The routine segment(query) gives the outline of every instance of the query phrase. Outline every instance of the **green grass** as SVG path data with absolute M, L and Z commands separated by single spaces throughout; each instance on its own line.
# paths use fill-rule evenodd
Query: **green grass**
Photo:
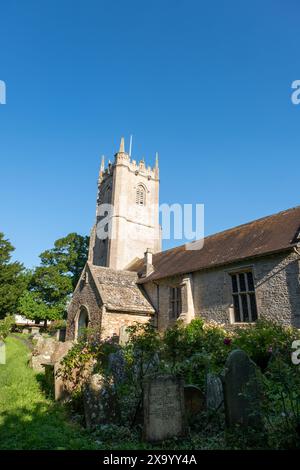
M 28 367 L 29 351 L 25 344 L 13 337 L 8 337 L 6 343 L 6 356 L 7 361 L 5 365 L 0 365 L 0 449 L 94 449 L 98 447 L 90 435 L 77 425 L 71 423 L 62 405 L 53 402 L 45 397 L 37 376 L 33 370 Z

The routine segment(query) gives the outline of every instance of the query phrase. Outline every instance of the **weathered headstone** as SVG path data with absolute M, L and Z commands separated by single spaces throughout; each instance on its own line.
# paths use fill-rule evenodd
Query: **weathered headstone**
M 227 427 L 231 428 L 237 425 L 245 427 L 249 426 L 255 428 L 260 428 L 262 423 L 260 408 L 260 389 L 257 377 L 257 367 L 253 361 L 251 361 L 245 352 L 241 350 L 234 350 L 229 355 L 226 361 L 224 373 L 224 396 L 226 420 Z
M 39 327 L 31 327 L 31 335 L 35 335 L 39 334 L 40 330 L 39 331 Z
M 56 363 L 61 361 L 65 355 L 66 355 L 73 345 L 73 341 L 68 341 L 64 342 L 57 342 L 56 341 L 55 348 L 51 357 L 51 362 Z
M 184 399 L 184 385 L 183 380 L 171 375 L 163 375 L 152 378 L 147 378 L 144 382 L 144 395 L 143 399 L 144 411 L 144 438 L 148 441 L 161 441 L 166 439 L 185 435 L 186 429 Z
M 189 417 L 193 417 L 197 415 L 198 413 L 204 409 L 204 397 L 202 392 L 200 388 L 196 386 L 192 385 L 185 385 L 184 388 L 184 393 L 185 407 L 186 415 Z
M 29 334 L 29 329 L 27 328 L 23 328 L 22 333 L 25 334 Z
M 223 385 L 221 380 L 218 375 L 212 373 L 208 373 L 206 379 L 206 408 L 209 410 L 217 410 L 222 408 L 224 404 Z
M 65 342 L 55 342 L 55 348 L 51 356 L 51 361 L 48 365 L 44 364 L 46 377 L 47 375 L 47 369 L 50 378 L 53 373 L 53 386 L 54 396 L 55 400 L 63 400 L 67 398 L 69 394 L 67 388 L 67 384 L 63 380 L 61 376 L 58 372 L 61 366 L 61 362 L 65 356 L 71 348 L 73 344 L 72 340 Z M 47 381 L 50 382 L 50 380 Z
M 52 354 L 54 353 L 57 343 L 53 338 L 39 338 L 35 347 L 32 354 L 31 361 L 31 367 L 36 370 L 40 372 L 44 371 L 43 364 L 52 363 Z
M 129 340 L 129 332 L 126 325 L 122 325 L 119 330 L 119 343 L 121 346 L 125 346 Z
M 125 361 L 124 356 L 122 350 L 120 350 L 114 353 L 110 353 L 108 357 L 108 366 L 113 376 L 113 377 L 115 384 L 118 384 L 123 382 L 125 378 Z
M 84 410 L 86 426 L 88 429 L 92 429 L 105 422 L 105 416 L 101 401 L 101 395 L 103 388 L 103 377 L 99 374 L 93 374 L 90 378 L 86 384 L 84 388 Z
M 45 380 L 47 387 L 48 391 L 54 396 L 55 385 L 54 368 L 54 364 L 50 363 L 45 363 L 47 364 L 43 364 L 43 366 L 45 370 Z
M 61 342 L 65 342 L 66 336 L 66 328 L 60 328 L 57 332 L 57 340 Z

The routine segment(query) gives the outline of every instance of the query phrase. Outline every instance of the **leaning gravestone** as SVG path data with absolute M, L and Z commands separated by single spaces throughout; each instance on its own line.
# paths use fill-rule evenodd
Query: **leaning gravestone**
M 249 426 L 255 428 L 260 428 L 262 424 L 262 419 L 260 411 L 260 390 L 257 377 L 257 366 L 252 362 L 244 351 L 240 350 L 235 350 L 229 354 L 226 361 L 224 373 L 224 396 L 226 420 L 227 427 L 231 428 L 237 425 L 245 427 Z
M 209 410 L 216 410 L 221 409 L 224 403 L 223 389 L 223 385 L 221 380 L 218 375 L 212 373 L 208 373 L 206 379 L 206 408 Z
M 154 378 L 149 378 L 144 381 L 144 395 L 143 399 L 144 411 L 144 438 L 148 441 L 161 441 L 166 439 L 185 435 L 186 430 L 185 421 L 184 392 L 183 380 L 170 375 L 161 375 Z

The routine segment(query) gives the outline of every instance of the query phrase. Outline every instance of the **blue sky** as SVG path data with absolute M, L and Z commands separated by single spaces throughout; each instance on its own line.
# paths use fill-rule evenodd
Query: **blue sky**
M 299 204 L 300 144 L 300 107 L 291 103 L 291 82 L 300 78 L 299 25 L 300 6 L 297 0 L 208 1 L 196 0 L 107 1 L 81 0 L 11 0 L 1 4 L 0 53 L 0 77 L 7 85 L 7 105 L 0 105 L 0 154 L 1 162 L 0 209 L 1 221 L 0 228 L 16 247 L 15 257 L 29 267 L 38 264 L 38 253 L 53 245 L 54 240 L 72 231 L 87 234 L 94 220 L 97 176 L 101 154 L 112 158 L 122 136 L 134 135 L 133 156 L 153 164 L 156 150 L 160 154 L 161 203 L 205 203 L 205 233 L 210 234 Z M 165 242 L 165 249 L 175 242 Z

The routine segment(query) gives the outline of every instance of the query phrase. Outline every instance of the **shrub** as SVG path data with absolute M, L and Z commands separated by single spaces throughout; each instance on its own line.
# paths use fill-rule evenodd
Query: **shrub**
M 278 353 L 272 357 L 265 373 L 262 377 L 264 392 L 263 412 L 265 416 L 270 448 L 300 448 L 300 378 L 299 367 L 297 367 L 290 362 L 286 362 L 283 357 Z
M 0 320 L 0 340 L 4 341 L 11 331 L 15 323 L 15 319 L 13 315 L 8 315 L 10 316 L 6 316 L 3 320 Z
M 57 330 L 61 329 L 66 328 L 66 320 L 60 319 L 59 319 L 51 322 L 48 327 L 48 331 L 50 334 L 54 334 Z
M 264 371 L 267 366 L 269 361 L 273 354 L 279 354 L 283 356 L 285 360 L 290 361 L 291 346 L 294 339 L 299 339 L 300 335 L 298 330 L 289 327 L 285 327 L 277 323 L 264 320 L 259 320 L 252 327 L 252 325 L 245 328 L 236 330 L 235 333 L 233 343 L 234 347 L 244 350 L 255 363 Z
M 61 362 L 61 365 L 56 374 L 61 377 L 66 384 L 70 392 L 74 397 L 81 393 L 84 384 L 94 363 L 98 360 L 101 353 L 99 349 L 99 343 L 95 338 L 92 331 L 87 330 L 80 340 L 72 346 L 72 347 L 64 357 Z

